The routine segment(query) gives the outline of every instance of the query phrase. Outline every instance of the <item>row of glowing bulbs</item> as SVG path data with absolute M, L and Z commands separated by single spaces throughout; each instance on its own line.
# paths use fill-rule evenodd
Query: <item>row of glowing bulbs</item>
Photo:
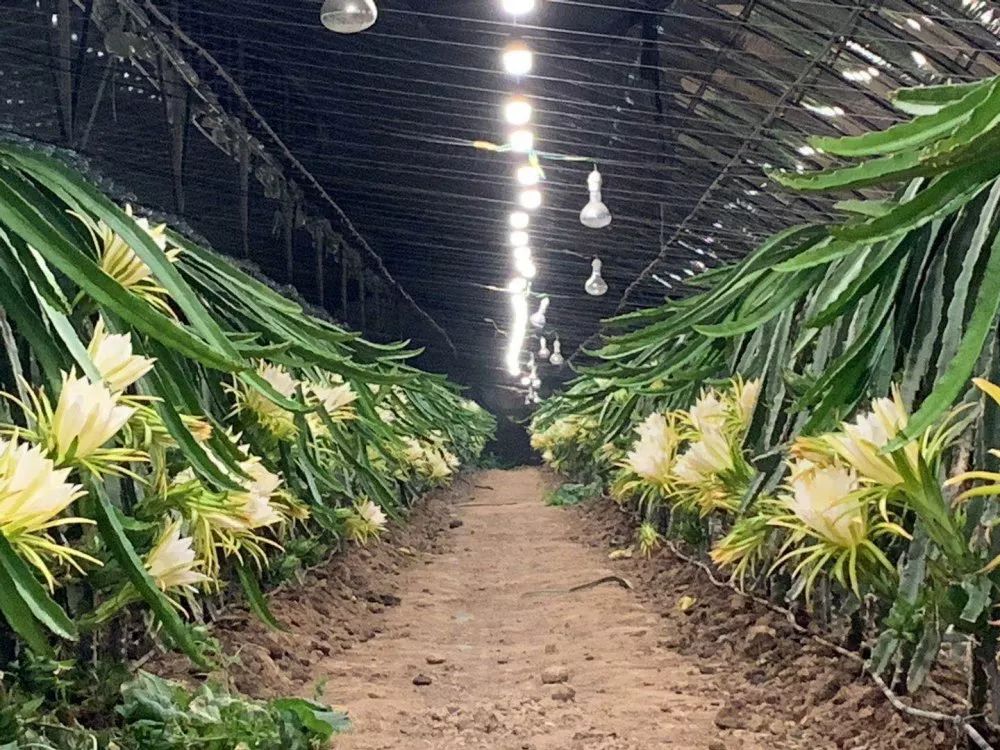
M 517 200 L 519 208 L 511 213 L 509 241 L 513 252 L 514 267 L 518 275 L 508 285 L 512 303 L 513 317 L 506 356 L 507 370 L 513 376 L 521 375 L 521 384 L 528 386 L 527 404 L 537 401 L 537 389 L 541 383 L 537 373 L 536 354 L 530 354 L 527 374 L 522 374 L 520 357 L 529 324 L 541 332 L 545 326 L 549 297 L 542 297 L 536 312 L 530 315 L 528 299 L 531 281 L 538 273 L 532 257 L 528 231 L 531 221 L 530 213 L 542 205 L 542 194 L 538 187 L 541 177 L 539 168 L 533 162 L 517 166 L 515 175 L 521 189 Z M 534 149 L 534 135 L 529 127 L 534 114 L 531 102 L 523 96 L 517 95 L 508 100 L 503 108 L 504 120 L 513 129 L 508 138 L 510 151 L 520 154 L 530 154 Z M 608 226 L 613 219 L 601 196 L 602 178 L 596 166 L 588 178 L 589 201 L 581 211 L 580 220 L 587 227 L 600 229 Z M 505 71 L 515 77 L 527 75 L 534 67 L 534 54 L 525 40 L 515 36 L 503 50 L 502 60 Z M 559 339 L 553 341 L 550 351 L 546 337 L 540 335 L 537 359 L 559 366 L 564 362 Z M 584 286 L 588 294 L 599 297 L 609 289 L 601 274 L 601 261 L 595 257 L 592 263 L 592 272 Z M 515 17 L 531 12 L 535 6 L 535 0 L 503 0 L 503 9 Z
M 518 209 L 511 212 L 509 242 L 512 248 L 514 267 L 517 274 L 508 284 L 512 308 L 512 319 L 505 361 L 508 372 L 513 376 L 521 376 L 521 383 L 528 388 L 526 404 L 537 398 L 537 390 L 541 383 L 533 355 L 530 360 L 527 372 L 522 375 L 521 354 L 528 327 L 538 322 L 544 327 L 544 315 L 549 299 L 544 298 L 538 311 L 530 315 L 528 298 L 531 280 L 538 274 L 532 256 L 528 230 L 531 223 L 531 213 L 542 205 L 542 195 L 538 186 L 541 176 L 537 167 L 531 163 L 524 163 L 516 168 L 516 179 L 521 188 L 517 197 Z M 517 95 L 509 99 L 503 107 L 503 118 L 511 130 L 508 140 L 512 153 L 528 155 L 534 150 L 534 134 L 530 128 L 533 115 L 533 107 L 527 98 Z M 508 74 L 517 78 L 531 73 L 534 63 L 534 53 L 523 39 L 515 36 L 502 53 L 502 65 Z M 534 0 L 503 0 L 503 9 L 516 18 L 534 10 Z

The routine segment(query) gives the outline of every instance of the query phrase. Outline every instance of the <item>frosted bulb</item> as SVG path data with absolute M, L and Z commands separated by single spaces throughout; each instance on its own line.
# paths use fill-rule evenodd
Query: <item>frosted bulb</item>
M 377 7 L 374 0 L 325 0 L 320 11 L 320 21 L 328 29 L 337 33 L 350 34 L 361 32 L 371 27 L 376 22 L 378 15 Z
M 537 269 L 530 257 L 527 259 L 516 261 L 516 269 L 518 273 L 526 279 L 533 279 L 537 274 Z
M 506 121 L 511 125 L 520 126 L 525 125 L 531 120 L 532 114 L 532 107 L 528 100 L 522 97 L 515 97 L 509 101 L 505 106 L 504 112 Z
M 558 338 L 553 343 L 553 347 L 550 359 L 551 364 L 558 367 L 564 363 L 564 358 L 561 352 L 561 344 Z
M 549 297 L 543 297 L 536 312 L 530 316 L 530 322 L 533 327 L 541 329 L 545 327 L 546 323 L 546 314 L 549 304 Z
M 611 212 L 602 201 L 601 191 L 602 181 L 601 176 L 596 167 L 588 177 L 588 187 L 590 195 L 590 200 L 582 210 L 580 216 L 581 223 L 589 228 L 600 229 L 608 226 L 612 220 Z
M 539 348 L 537 354 L 538 359 L 544 361 L 548 360 L 551 353 L 547 346 L 547 342 L 545 337 L 540 337 L 540 341 Z
M 585 284 L 585 291 L 592 296 L 603 296 L 608 290 L 608 286 L 601 275 L 602 262 L 596 258 L 592 261 L 592 273 Z
M 528 189 L 521 192 L 518 199 L 520 206 L 526 209 L 531 210 L 539 208 L 542 202 L 542 197 L 540 191 L 536 189 Z
M 510 214 L 509 221 L 511 228 L 515 230 L 524 230 L 528 228 L 530 221 L 529 214 L 523 211 L 515 211 Z
M 532 131 L 525 129 L 520 129 L 513 132 L 509 135 L 509 143 L 511 150 L 517 153 L 527 153 L 533 150 L 534 146 L 534 136 Z
M 521 39 L 514 39 L 508 44 L 503 53 L 502 57 L 504 68 L 510 75 L 520 76 L 528 74 L 531 70 L 533 66 L 533 53 L 526 43 Z
M 530 239 L 528 233 L 522 230 L 515 230 L 510 233 L 509 238 L 510 244 L 514 247 L 519 247 L 527 245 Z
M 540 178 L 538 170 L 536 167 L 529 165 L 525 165 L 517 168 L 516 176 L 518 183 L 524 186 L 533 186 L 538 184 Z
M 535 0 L 503 0 L 503 9 L 507 12 L 513 15 L 520 15 L 528 13 L 534 9 L 535 4 Z
M 530 261 L 532 256 L 530 247 L 525 245 L 523 246 L 515 247 L 513 253 L 515 263 L 522 263 L 528 261 Z

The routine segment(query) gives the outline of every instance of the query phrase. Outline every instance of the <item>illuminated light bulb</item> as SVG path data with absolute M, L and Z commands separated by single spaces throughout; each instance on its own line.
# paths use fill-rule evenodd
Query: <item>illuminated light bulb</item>
M 537 274 L 537 269 L 530 257 L 525 260 L 516 261 L 516 268 L 517 272 L 527 279 L 533 279 Z
M 328 29 L 335 32 L 345 34 L 351 34 L 364 31 L 374 25 L 378 16 L 377 6 L 373 0 L 325 0 L 320 11 L 320 21 Z
M 510 214 L 509 223 L 512 229 L 517 230 L 524 230 L 528 228 L 530 221 L 530 215 L 523 211 L 515 211 Z
M 523 165 L 517 169 L 516 176 L 518 183 L 524 186 L 533 186 L 538 184 L 540 178 L 539 171 L 537 168 L 531 165 Z
M 541 387 L 541 379 L 536 377 L 532 379 L 531 384 L 532 388 L 536 389 Z M 536 397 L 537 397 L 537 394 L 532 394 Z
M 536 189 L 528 189 L 523 191 L 519 194 L 518 201 L 520 206 L 528 210 L 534 210 L 540 207 L 542 202 L 542 197 L 540 191 Z
M 507 12 L 513 15 L 522 15 L 531 12 L 535 6 L 535 0 L 503 0 L 503 9 Z
M 612 220 L 611 212 L 602 201 L 601 189 L 602 185 L 602 178 L 596 166 L 588 178 L 588 185 L 590 200 L 582 210 L 580 216 L 581 223 L 588 228 L 600 229 L 608 226 Z
M 529 311 L 526 293 L 528 283 L 522 278 L 515 278 L 509 283 L 508 288 L 511 293 L 511 302 L 513 313 L 513 318 L 510 328 L 508 346 L 505 359 L 508 372 L 512 376 L 517 376 L 521 371 L 520 358 L 528 324 Z
M 508 123 L 515 126 L 523 126 L 531 121 L 533 110 L 529 101 L 523 97 L 514 97 L 505 104 L 504 112 L 505 118 Z
M 520 382 L 523 385 L 528 386 L 532 383 L 532 379 L 530 375 L 526 374 L 521 377 Z
M 549 297 L 543 297 L 540 302 L 538 310 L 530 316 L 530 322 L 533 327 L 541 329 L 545 327 L 546 323 L 546 314 L 549 304 Z
M 551 355 L 549 360 L 551 364 L 557 367 L 563 364 L 565 360 L 561 352 L 561 345 L 560 341 L 557 337 L 553 343 Z
M 527 232 L 522 230 L 516 230 L 509 233 L 509 240 L 510 244 L 515 247 L 519 247 L 527 245 L 529 241 L 529 236 Z
M 522 76 L 527 74 L 532 70 L 533 64 L 533 52 L 522 38 L 513 38 L 503 51 L 502 58 L 504 68 L 507 73 L 516 76 Z
M 551 353 L 547 345 L 547 341 L 545 337 L 540 337 L 539 344 L 539 348 L 537 352 L 537 358 L 542 361 L 547 361 L 549 358 Z
M 603 296 L 608 290 L 608 285 L 602 277 L 601 272 L 602 264 L 599 258 L 595 258 L 592 262 L 592 273 L 585 284 L 585 291 L 592 296 Z
M 522 263 L 528 261 L 530 261 L 532 256 L 530 247 L 526 245 L 514 247 L 513 256 L 516 263 Z
M 527 153 L 532 151 L 534 147 L 534 135 L 532 131 L 525 129 L 519 129 L 514 131 L 510 134 L 508 139 L 511 150 L 517 153 Z

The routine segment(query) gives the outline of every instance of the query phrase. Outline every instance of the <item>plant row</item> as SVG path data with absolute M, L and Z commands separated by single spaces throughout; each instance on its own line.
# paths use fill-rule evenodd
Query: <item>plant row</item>
M 997 319 L 1000 308 L 1000 159 L 1000 80 L 900 90 L 893 102 L 912 118 L 879 132 L 809 141 L 824 169 L 770 174 L 777 183 L 802 192 L 841 191 L 842 221 L 787 227 L 739 262 L 693 276 L 689 295 L 609 320 L 604 342 L 565 391 L 543 404 L 532 421 L 533 443 L 551 466 L 583 482 L 599 482 L 620 502 L 634 504 L 641 515 L 637 544 L 649 554 L 668 533 L 694 544 L 741 584 L 799 604 L 824 621 L 839 614 L 853 644 L 870 641 L 872 669 L 889 676 L 898 691 L 913 690 L 923 684 L 942 651 L 970 650 L 970 711 L 996 717 L 987 695 L 997 688 L 997 632 L 993 607 L 1000 598 L 1000 540 L 992 533 L 1000 508 L 1000 400 Z
M 147 634 L 183 651 L 203 667 L 211 644 L 197 624 L 227 586 L 241 586 L 254 611 L 275 628 L 260 583 L 287 575 L 346 540 L 366 543 L 427 489 L 446 483 L 462 464 L 476 459 L 493 429 L 493 418 L 441 377 L 422 372 L 407 363 L 417 353 L 402 343 L 378 345 L 335 325 L 181 234 L 119 206 L 62 159 L 19 141 L 0 141 L 0 382 L 4 391 L 0 412 L 0 610 L 6 626 L 0 636 L 8 676 L 42 660 L 50 664 L 98 651 L 103 634 L 141 613 Z M 17 684 L 5 684 L 5 695 L 18 692 Z

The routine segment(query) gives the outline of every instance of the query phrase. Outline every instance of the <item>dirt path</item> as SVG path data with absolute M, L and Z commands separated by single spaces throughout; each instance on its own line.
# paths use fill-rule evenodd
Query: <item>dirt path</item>
M 403 750 L 469 748 L 496 750 L 862 750 L 938 750 L 952 746 L 950 732 L 939 726 L 906 722 L 870 683 L 859 677 L 857 666 L 796 635 L 782 618 L 708 582 L 702 573 L 664 552 L 651 559 L 609 560 L 608 552 L 632 541 L 631 519 L 605 500 L 570 509 L 545 507 L 541 498 L 556 480 L 539 468 L 477 473 L 423 500 L 405 525 L 391 529 L 380 544 L 340 555 L 309 573 L 303 583 L 271 594 L 272 608 L 288 631 L 271 631 L 246 612 L 236 611 L 216 623 L 215 634 L 231 659 L 225 674 L 239 689 L 260 697 L 291 693 L 314 694 L 349 710 L 355 730 L 335 740 L 338 750 Z M 636 588 L 630 591 L 611 582 L 572 593 L 556 592 L 610 575 L 625 576 Z M 154 669 L 177 676 L 190 665 L 174 657 Z
M 449 552 L 428 557 L 425 565 L 404 573 L 400 605 L 388 611 L 380 636 L 347 652 L 329 682 L 339 701 L 348 706 L 357 729 L 337 743 L 344 750 L 373 750 L 385 748 L 488 748 L 492 750 L 589 748 L 643 750 L 662 747 L 707 748 L 718 735 L 712 720 L 721 703 L 707 698 L 711 685 L 680 655 L 657 647 L 657 617 L 644 609 L 633 593 L 611 583 L 571 594 L 540 593 L 592 581 L 613 573 L 601 555 L 569 538 L 572 519 L 565 511 L 541 504 L 545 480 L 539 470 L 522 470 L 478 474 L 474 492 L 455 513 L 464 524 L 452 533 Z

